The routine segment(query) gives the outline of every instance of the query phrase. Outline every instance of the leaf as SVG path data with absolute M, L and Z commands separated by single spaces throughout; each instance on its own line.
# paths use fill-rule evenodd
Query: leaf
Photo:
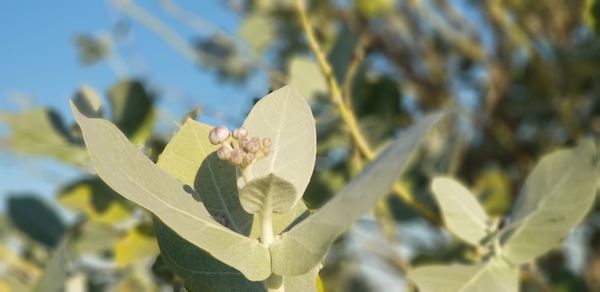
M 82 130 L 83 136 L 94 165 L 99 176 L 112 188 L 121 195 L 153 213 L 185 239 L 206 251 L 223 262 L 239 270 L 248 278 L 254 280 L 263 280 L 271 274 L 268 250 L 256 240 L 250 239 L 236 233 L 218 224 L 210 215 L 202 203 L 198 201 L 185 191 L 185 186 L 167 174 L 146 157 L 110 122 L 99 119 L 91 119 L 84 116 L 71 104 L 73 112 Z
M 82 225 L 77 228 L 73 235 L 72 241 L 72 250 L 79 255 L 89 255 L 104 256 L 113 253 L 113 247 L 122 237 L 121 231 L 109 225 L 101 224 L 94 221 L 85 221 Z
M 239 34 L 242 39 L 247 42 L 252 51 L 257 54 L 261 54 L 267 47 L 272 40 L 274 36 L 274 30 L 269 20 L 269 16 L 259 13 L 254 13 L 244 18 L 244 19 L 240 26 Z
M 296 276 L 287 276 L 283 278 L 283 284 L 286 292 L 317 292 L 318 278 L 319 267 L 315 267 L 304 275 Z
M 81 164 L 88 159 L 85 149 L 72 138 L 65 126 L 61 118 L 57 113 L 49 109 L 41 108 L 17 114 L 4 113 L 0 118 L 4 122 L 8 125 L 11 130 L 11 135 L 8 139 L 9 147 L 15 151 L 33 155 L 50 157 L 65 162 L 77 164 Z
M 100 179 L 94 178 L 83 179 L 70 184 L 64 187 L 59 191 L 58 200 L 62 205 L 73 210 L 82 211 L 89 219 L 99 223 L 108 224 L 113 224 L 121 222 L 132 215 L 130 208 L 122 198 Z
M 512 216 L 513 224 L 518 224 L 516 228 L 504 243 L 503 252 L 507 259 L 514 264 L 526 263 L 545 253 L 558 245 L 560 240 L 575 226 L 581 221 L 591 208 L 595 199 L 598 183 L 598 171 L 596 151 L 594 142 L 590 140 L 585 140 L 576 147 L 566 150 L 560 150 L 543 157 L 528 177 L 513 210 Z
M 224 219 L 230 229 L 244 235 L 249 233 L 253 217 L 242 209 L 239 199 L 238 190 L 236 184 L 236 171 L 234 167 L 219 159 L 215 152 L 219 147 L 210 143 L 208 136 L 213 127 L 188 119 L 165 148 L 156 164 L 167 173 L 178 179 L 182 183 L 193 187 L 212 217 Z
M 127 232 L 126 236 L 117 242 L 114 247 L 114 255 L 117 266 L 121 267 L 125 267 L 131 264 L 138 259 L 149 257 L 155 258 L 158 253 L 158 248 L 153 234 L 144 229 L 149 226 L 142 225 L 131 229 Z
M 259 213 L 267 204 L 275 212 L 280 213 L 288 211 L 290 209 L 289 202 L 295 202 L 295 191 L 294 186 L 287 181 L 272 174 L 269 174 L 268 176 L 252 180 L 243 187 L 240 191 L 240 198 L 243 209 L 252 214 Z
M 420 267 L 409 272 L 407 277 L 416 284 L 420 291 L 475 292 L 481 291 L 492 292 L 518 291 L 519 284 L 518 279 L 518 270 L 510 266 L 502 260 L 498 259 L 493 259 L 486 263 L 478 265 L 437 265 Z
M 66 278 L 68 243 L 67 239 L 61 241 L 51 255 L 49 260 L 46 265 L 44 272 L 33 289 L 34 292 L 58 292 L 63 291 L 64 285 L 66 281 Z
M 307 272 L 319 263 L 334 240 L 342 233 L 348 229 L 353 222 L 372 207 L 377 200 L 388 192 L 392 184 L 402 173 L 423 137 L 441 116 L 439 115 L 429 115 L 418 122 L 404 132 L 374 160 L 342 190 L 320 209 L 286 233 L 284 233 L 270 245 L 273 272 L 279 275 L 290 276 L 302 274 Z
M 23 232 L 31 238 L 49 247 L 55 247 L 62 237 L 65 231 L 64 224 L 54 210 L 50 208 L 47 204 L 38 198 L 31 195 L 21 195 L 10 197 L 8 200 L 8 215 L 12 223 Z
M 86 85 L 82 85 L 76 93 L 73 101 L 85 116 L 96 118 L 98 117 L 102 117 L 102 104 L 101 99 L 98 93 L 94 89 Z
M 600 14 L 600 1 L 596 0 L 586 0 L 584 8 L 585 9 L 584 14 L 584 20 L 591 30 L 597 34 L 600 33 L 600 20 L 599 22 Z
M 185 281 L 185 287 L 190 291 L 265 291 L 264 286 L 261 282 L 253 282 L 245 278 L 243 274 L 231 267 L 215 259 L 209 254 L 188 242 L 182 239 L 172 230 L 159 222 L 155 222 L 156 233 L 161 252 L 161 256 L 173 271 L 176 274 Z
M 490 228 L 489 219 L 487 215 L 473 194 L 464 186 L 454 179 L 447 177 L 436 177 L 432 183 L 432 191 L 442 211 L 445 222 L 449 231 L 465 241 L 475 246 L 479 245 L 480 241 L 487 236 Z
M 146 91 L 141 82 L 134 80 L 127 80 L 122 80 L 110 87 L 107 94 L 108 96 L 113 122 L 121 131 L 135 143 L 142 143 L 150 136 L 152 129 L 154 116 L 153 103 L 153 99 Z
M 292 86 L 285 86 L 262 98 L 253 108 L 244 122 L 244 126 L 248 131 L 250 137 L 270 138 L 272 142 L 272 153 L 264 159 L 254 162 L 250 171 L 255 180 L 266 177 L 272 174 L 292 184 L 295 190 L 293 194 L 294 200 L 288 200 L 292 195 L 283 193 L 273 198 L 272 204 L 279 207 L 274 212 L 283 212 L 292 208 L 301 198 L 311 177 L 314 167 L 316 155 L 316 135 L 315 122 L 310 108 L 305 98 L 300 95 Z M 238 183 L 238 187 L 243 188 L 244 183 Z M 288 188 L 277 191 L 288 191 Z
M 290 84 L 296 88 L 304 96 L 310 99 L 314 98 L 318 94 L 326 93 L 328 89 L 326 81 L 317 64 L 312 59 L 301 56 L 293 58 L 290 62 L 289 68 Z
M 286 230 L 290 229 L 294 225 L 307 217 L 309 213 L 305 204 L 302 200 L 294 206 L 292 210 L 284 213 L 276 213 L 272 214 L 273 234 L 279 234 Z M 260 220 L 260 216 L 255 216 L 252 224 L 252 228 L 249 236 L 252 238 L 259 238 L 261 235 L 260 225 L 261 226 Z

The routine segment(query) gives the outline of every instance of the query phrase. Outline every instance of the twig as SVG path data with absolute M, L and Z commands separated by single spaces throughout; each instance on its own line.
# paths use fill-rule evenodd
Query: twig
M 300 21 L 301 26 L 305 33 L 309 46 L 317 61 L 322 73 L 326 79 L 330 94 L 330 98 L 332 102 L 337 108 L 343 121 L 346 125 L 356 146 L 364 157 L 370 161 L 375 157 L 375 153 L 369 145 L 367 141 L 364 137 L 359 127 L 355 116 L 343 100 L 341 91 L 332 69 L 315 37 L 307 16 L 305 8 L 302 0 L 295 0 L 295 5 Z M 399 183 L 397 181 L 393 186 L 393 191 L 408 205 L 416 210 L 425 218 L 435 224 L 439 224 L 440 221 L 437 215 L 425 206 L 415 200 L 414 196 Z

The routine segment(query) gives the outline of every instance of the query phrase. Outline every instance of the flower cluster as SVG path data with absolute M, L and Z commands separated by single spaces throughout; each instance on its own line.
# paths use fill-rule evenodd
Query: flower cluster
M 271 150 L 272 141 L 268 138 L 248 137 L 248 131 L 243 127 L 238 128 L 233 131 L 233 136 L 225 126 L 219 126 L 212 129 L 209 134 L 209 140 L 214 145 L 222 145 L 222 147 L 217 150 L 217 154 L 220 159 L 227 161 L 231 164 L 243 168 L 245 168 L 253 162 L 268 156 Z M 238 143 L 230 143 L 229 138 L 231 135 Z

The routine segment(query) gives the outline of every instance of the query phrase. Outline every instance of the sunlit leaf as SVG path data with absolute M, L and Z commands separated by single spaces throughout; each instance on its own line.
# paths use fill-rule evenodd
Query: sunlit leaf
M 62 205 L 73 210 L 81 211 L 90 219 L 97 222 L 107 224 L 111 224 L 120 222 L 131 216 L 130 206 L 116 193 L 102 181 L 96 177 L 75 182 L 66 186 L 59 191 L 58 200 Z
M 283 200 L 279 202 L 273 201 L 273 206 L 277 206 L 276 212 L 284 212 L 292 208 L 302 197 L 313 171 L 316 155 L 316 137 L 315 122 L 310 108 L 305 98 L 300 95 L 297 90 L 290 86 L 286 86 L 271 93 L 260 100 L 253 108 L 246 119 L 244 125 L 248 131 L 250 137 L 268 138 L 272 140 L 272 153 L 264 159 L 256 161 L 253 165 L 250 172 L 255 179 L 266 177 L 271 174 L 289 182 L 294 186 L 293 200 L 289 200 L 289 195 L 280 194 L 273 200 Z M 239 188 L 243 188 L 243 184 L 238 183 Z M 279 191 L 289 191 L 287 189 Z
M 33 289 L 34 292 L 59 292 L 63 290 L 66 279 L 67 269 L 68 240 L 62 240 L 52 253 L 45 267 L 44 272 Z
M 473 245 L 477 246 L 483 238 L 487 236 L 490 228 L 489 219 L 487 215 L 473 194 L 464 186 L 452 178 L 446 177 L 436 177 L 432 183 L 432 191 L 441 208 L 445 223 L 449 230 L 451 232 L 463 240 Z
M 11 134 L 7 141 L 9 147 L 14 151 L 34 155 L 53 158 L 70 163 L 81 164 L 88 159 L 85 149 L 72 138 L 59 115 L 55 112 L 48 109 L 41 108 L 17 114 L 7 113 L 0 113 L 0 120 L 6 123 L 10 129 Z
M 162 170 L 140 152 L 114 125 L 107 121 L 99 119 L 91 119 L 84 116 L 72 105 L 73 112 L 82 130 L 85 142 L 97 172 L 100 177 L 112 188 L 126 198 L 138 204 L 156 215 L 163 222 L 172 228 L 181 236 L 190 242 L 206 251 L 223 262 L 234 267 L 242 272 L 247 278 L 255 280 L 262 280 L 271 275 L 268 250 L 257 241 L 240 235 L 217 223 L 208 212 L 202 203 L 187 191 L 183 184 Z
M 259 54 L 263 52 L 268 45 L 272 40 L 274 36 L 274 31 L 273 26 L 269 20 L 269 16 L 257 13 L 255 14 L 251 14 L 245 18 L 240 26 L 239 34 L 242 39 L 247 42 L 249 46 L 255 53 Z
M 589 211 L 595 199 L 598 185 L 598 170 L 596 149 L 593 141 L 585 140 L 573 149 L 560 150 L 543 157 L 528 177 L 513 210 L 512 216 L 513 224 L 519 224 L 504 244 L 503 253 L 512 263 L 519 264 L 528 262 L 558 246 L 561 239 L 575 226 L 582 220 Z
M 293 185 L 287 181 L 278 177 L 273 174 L 271 174 L 265 177 L 255 179 L 244 185 L 240 192 L 240 198 L 243 209 L 252 214 L 259 213 L 267 204 L 275 211 L 279 213 L 288 211 L 290 207 L 288 202 L 294 202 L 296 193 Z
M 110 87 L 107 93 L 112 116 L 112 120 L 117 127 L 128 137 L 135 143 L 140 143 L 145 141 L 151 133 L 154 119 L 153 99 L 144 87 L 142 83 L 137 80 L 122 80 Z
M 518 279 L 518 270 L 510 266 L 501 259 L 493 259 L 486 263 L 478 265 L 440 265 L 419 267 L 409 272 L 408 278 L 416 284 L 420 291 L 436 291 L 459 292 L 476 292 L 480 291 L 495 292 L 518 291 L 519 284 Z
M 293 58 L 290 62 L 289 68 L 290 84 L 294 86 L 302 95 L 309 99 L 313 98 L 318 94 L 322 94 L 327 92 L 327 84 L 320 69 L 314 60 L 310 59 L 310 58 L 298 56 Z
M 114 247 L 114 255 L 116 264 L 121 267 L 125 267 L 137 260 L 141 258 L 151 257 L 154 258 L 158 253 L 158 247 L 155 239 L 152 233 L 150 233 L 146 230 L 147 226 L 142 225 L 135 228 L 130 229 L 124 238 L 123 238 L 116 243 Z
M 392 184 L 402 173 L 423 137 L 441 116 L 438 115 L 430 115 L 419 121 L 404 132 L 373 161 L 366 166 L 363 171 L 333 198 L 316 212 L 300 223 L 271 244 L 270 248 L 274 273 L 287 276 L 306 273 L 320 262 L 331 244 L 342 233 L 348 229 L 353 222 L 372 207 L 377 200 L 388 192 Z
M 98 117 L 102 117 L 102 104 L 100 95 L 91 87 L 87 85 L 82 85 L 75 94 L 73 101 L 75 104 L 81 111 L 86 116 L 95 118 Z

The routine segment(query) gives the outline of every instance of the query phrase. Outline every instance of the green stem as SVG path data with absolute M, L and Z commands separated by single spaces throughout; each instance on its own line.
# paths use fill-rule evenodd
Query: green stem
M 268 195 L 263 205 L 263 208 L 260 214 L 261 226 L 261 242 L 267 247 L 273 242 L 274 238 L 272 219 L 272 212 L 271 199 Z M 264 281 L 265 286 L 269 292 L 284 292 L 283 277 L 278 275 L 272 274 L 269 278 Z

